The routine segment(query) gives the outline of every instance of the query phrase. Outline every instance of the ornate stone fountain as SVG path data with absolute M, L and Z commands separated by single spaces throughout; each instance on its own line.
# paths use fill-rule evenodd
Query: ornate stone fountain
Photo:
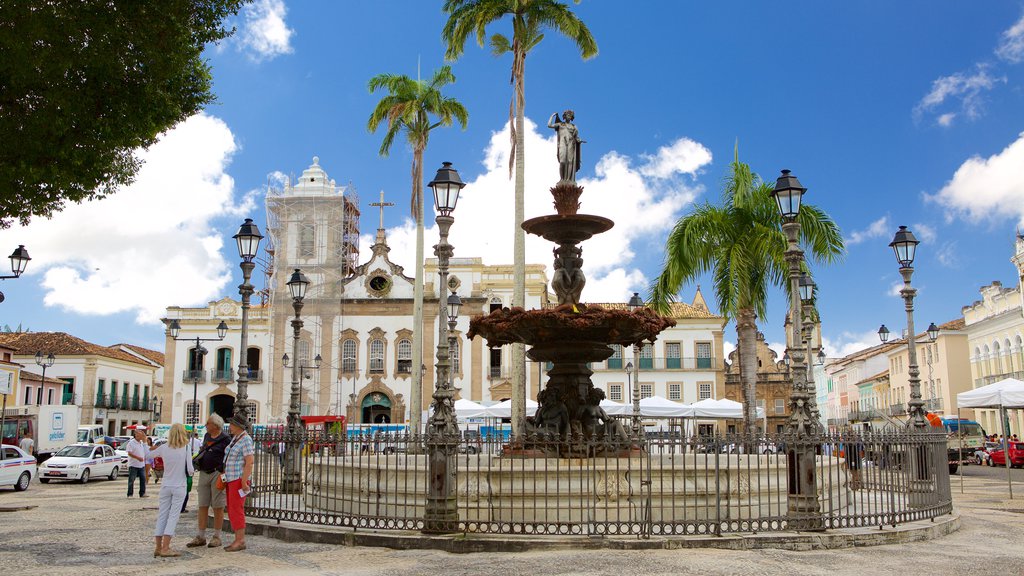
M 575 183 L 575 173 L 579 167 L 579 139 L 571 111 L 566 111 L 561 121 L 555 113 L 547 125 L 558 132 L 558 154 L 561 178 L 551 190 L 557 214 L 529 219 L 521 224 L 526 232 L 540 236 L 554 243 L 554 270 L 551 286 L 558 299 L 558 307 L 538 310 L 503 309 L 472 319 L 468 337 L 483 336 L 491 348 L 517 342 L 532 346 L 527 355 L 533 360 L 553 363 L 547 384 L 538 396 L 539 407 L 536 414 L 528 423 L 528 432 L 561 438 L 565 444 L 526 441 L 515 449 L 547 447 L 542 451 L 579 452 L 582 440 L 602 440 L 605 448 L 628 449 L 630 443 L 623 429 L 599 407 L 604 392 L 594 388 L 588 363 L 604 361 L 614 353 L 608 344 L 628 346 L 654 340 L 661 331 L 676 324 L 674 320 L 662 316 L 647 308 L 631 311 L 583 305 L 579 300 L 585 284 L 581 243 L 612 228 L 615 222 L 602 216 L 577 213 L 583 188 Z

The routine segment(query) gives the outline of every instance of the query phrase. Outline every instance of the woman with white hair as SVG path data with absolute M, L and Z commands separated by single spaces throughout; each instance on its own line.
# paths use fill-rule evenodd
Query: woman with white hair
M 159 509 L 155 533 L 155 546 L 154 557 L 180 557 L 180 552 L 170 550 L 170 542 L 173 537 L 187 491 L 187 480 L 194 472 L 191 456 L 188 449 L 189 437 L 183 425 L 178 422 L 171 426 L 166 443 L 153 450 L 152 455 L 163 459 L 164 467 L 163 482 L 159 496 Z

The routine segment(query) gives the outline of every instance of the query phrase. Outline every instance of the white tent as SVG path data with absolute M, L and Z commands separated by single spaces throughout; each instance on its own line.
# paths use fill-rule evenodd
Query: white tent
M 607 399 L 600 401 L 600 407 L 609 415 L 627 415 L 631 413 L 630 406 Z
M 485 416 L 504 418 L 511 418 L 512 406 L 512 400 L 507 400 L 485 408 L 486 412 Z M 526 402 L 526 416 L 533 416 L 539 406 L 537 402 L 527 399 Z
M 714 419 L 723 418 L 732 418 L 736 419 L 743 418 L 743 405 L 738 402 L 726 399 L 713 399 L 709 398 L 697 402 L 691 405 L 693 418 L 710 418 Z M 764 408 L 757 407 L 757 418 L 764 418 Z
M 640 400 L 640 414 L 647 417 L 678 418 L 687 417 L 692 415 L 692 409 L 690 405 L 677 402 L 658 396 L 651 396 Z M 625 414 L 632 414 L 632 405 L 627 405 Z
M 490 416 L 486 407 L 483 406 L 467 399 L 460 399 L 455 401 L 454 406 L 457 419 L 464 420 L 474 418 L 482 418 Z M 432 406 L 423 412 L 424 423 L 432 412 Z
M 958 406 L 962 408 L 1024 408 L 1024 381 L 1008 378 L 985 386 L 957 394 Z

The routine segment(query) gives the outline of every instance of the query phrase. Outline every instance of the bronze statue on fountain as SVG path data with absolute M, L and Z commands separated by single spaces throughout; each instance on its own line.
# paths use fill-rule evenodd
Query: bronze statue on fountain
M 543 453 L 582 456 L 611 451 L 628 453 L 632 445 L 624 429 L 600 407 L 604 392 L 594 388 L 588 363 L 604 361 L 614 353 L 608 344 L 628 346 L 655 339 L 662 330 L 675 325 L 675 321 L 646 308 L 635 311 L 583 305 L 580 300 L 585 283 L 581 243 L 612 228 L 615 222 L 604 217 L 577 213 L 583 188 L 575 183 L 575 174 L 579 168 L 581 140 L 570 109 L 560 118 L 554 113 L 547 125 L 557 131 L 560 180 L 552 189 L 556 214 L 529 219 L 521 225 L 526 232 L 540 236 L 554 243 L 554 270 L 551 286 L 558 299 L 558 307 L 538 310 L 503 309 L 472 319 L 468 337 L 483 336 L 492 348 L 520 341 L 532 347 L 527 354 L 532 360 L 553 363 L 545 388 L 538 396 L 539 407 L 528 427 L 528 438 L 514 440 L 513 450 L 538 450 Z

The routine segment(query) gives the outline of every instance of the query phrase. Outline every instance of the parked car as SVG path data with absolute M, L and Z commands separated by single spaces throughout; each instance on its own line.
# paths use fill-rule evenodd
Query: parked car
M 12 485 L 16 491 L 25 491 L 29 486 L 33 477 L 37 475 L 37 465 L 36 458 L 15 446 L 3 446 L 0 450 L 0 486 Z
M 979 465 L 986 464 L 990 464 L 990 455 L 992 451 L 1000 449 L 1001 443 L 986 441 L 982 447 L 975 450 L 973 457 L 974 462 Z
M 123 449 L 117 449 L 113 452 L 120 458 L 120 462 L 118 467 L 119 473 L 124 474 L 128 474 L 129 463 L 129 459 L 127 451 Z
M 125 445 L 131 440 L 131 436 L 113 436 L 107 443 L 113 447 L 116 451 L 120 449 Z
M 1024 467 L 1024 443 L 1018 442 L 1009 442 L 1009 459 L 1011 467 Z M 990 460 L 990 465 L 999 466 L 1006 466 L 1006 459 L 1003 448 L 1000 448 L 991 452 L 989 456 Z
M 119 474 L 122 458 L 116 454 L 110 446 L 83 443 L 67 446 L 59 451 L 41 466 L 39 472 L 40 482 L 47 483 L 52 479 L 71 480 L 87 483 L 93 476 L 106 477 L 111 480 L 116 480 Z

